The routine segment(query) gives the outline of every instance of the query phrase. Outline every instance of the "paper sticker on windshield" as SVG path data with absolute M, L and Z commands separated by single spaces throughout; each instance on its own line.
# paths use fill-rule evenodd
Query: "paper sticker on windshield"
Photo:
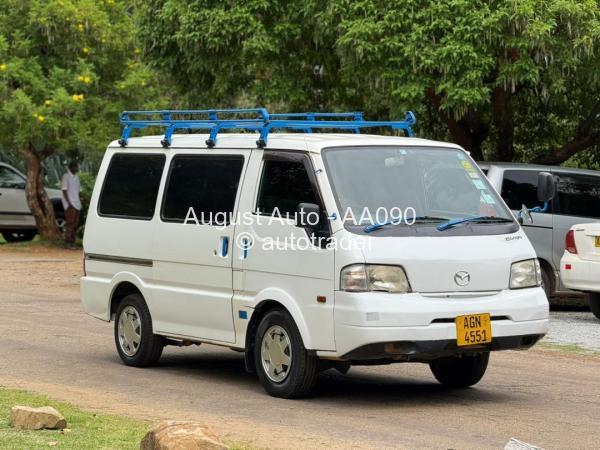
M 464 160 L 460 162 L 462 163 L 461 164 L 465 170 L 469 172 L 474 171 L 474 169 L 470 162 L 465 160 Z
M 491 205 L 495 204 L 495 201 L 493 197 L 486 192 L 481 191 L 481 197 L 484 202 Z
M 462 160 L 466 159 L 465 158 L 464 154 L 463 154 L 459 152 L 458 154 L 457 152 L 457 157 Z
M 478 174 L 475 172 L 467 172 L 467 173 L 471 179 L 478 179 L 480 178 Z
M 482 180 L 478 179 L 474 179 L 472 180 L 473 184 L 478 188 L 476 189 L 485 190 L 486 188 Z

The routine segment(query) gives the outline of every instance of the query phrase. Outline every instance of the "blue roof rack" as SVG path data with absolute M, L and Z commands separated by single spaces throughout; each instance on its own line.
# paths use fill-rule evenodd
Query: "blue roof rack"
M 162 127 L 166 129 L 164 137 L 161 143 L 166 149 L 171 145 L 173 132 L 180 129 L 188 130 L 201 129 L 209 131 L 209 137 L 206 141 L 207 147 L 212 148 L 216 145 L 216 141 L 219 131 L 229 129 L 236 129 L 261 133 L 256 145 L 260 148 L 265 148 L 271 130 L 280 129 L 295 130 L 310 133 L 316 128 L 323 129 L 349 130 L 359 134 L 361 128 L 386 127 L 393 129 L 403 130 L 406 136 L 414 136 L 412 126 L 417 122 L 413 112 L 407 111 L 403 121 L 365 121 L 361 112 L 330 113 L 309 112 L 305 113 L 289 113 L 269 114 L 265 108 L 250 109 L 177 110 L 133 111 L 124 111 L 120 116 L 120 122 L 123 127 L 121 138 L 118 143 L 125 148 L 133 129 L 144 129 L 150 127 Z M 222 118 L 225 114 L 230 118 Z

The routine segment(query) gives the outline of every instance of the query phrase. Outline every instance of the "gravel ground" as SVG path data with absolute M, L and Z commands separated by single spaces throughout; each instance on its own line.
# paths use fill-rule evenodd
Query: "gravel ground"
M 526 352 L 508 351 L 494 353 L 486 376 L 475 388 L 462 390 L 447 390 L 435 382 L 426 364 L 410 364 L 353 368 L 345 375 L 332 371 L 322 373 L 313 398 L 291 401 L 272 398 L 265 394 L 256 377 L 245 373 L 242 354 L 208 345 L 184 348 L 168 347 L 156 367 L 141 369 L 124 366 L 115 352 L 112 326 L 88 316 L 81 311 L 79 285 L 82 268 L 82 252 L 36 246 L 12 249 L 4 245 L 0 249 L 0 386 L 42 393 L 87 409 L 151 420 L 195 420 L 206 424 L 225 439 L 260 448 L 295 449 L 331 448 L 338 449 L 499 449 L 512 437 L 548 449 L 596 449 L 600 440 L 600 357 L 600 353 L 587 354 L 540 346 Z M 599 346 L 600 323 L 588 312 L 554 312 L 549 342 Z
M 590 311 L 552 311 L 551 316 L 550 330 L 543 341 L 551 344 L 570 345 L 576 345 L 584 349 L 592 351 L 600 351 L 600 321 Z

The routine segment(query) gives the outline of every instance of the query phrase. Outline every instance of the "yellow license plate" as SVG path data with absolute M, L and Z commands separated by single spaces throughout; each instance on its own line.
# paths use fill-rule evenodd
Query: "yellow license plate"
M 600 247 L 600 236 L 596 236 L 595 239 L 595 245 L 596 247 Z
M 491 324 L 491 318 L 489 313 L 484 313 L 482 314 L 476 314 L 459 316 L 455 319 L 457 334 L 457 346 L 465 346 L 489 343 L 492 341 Z

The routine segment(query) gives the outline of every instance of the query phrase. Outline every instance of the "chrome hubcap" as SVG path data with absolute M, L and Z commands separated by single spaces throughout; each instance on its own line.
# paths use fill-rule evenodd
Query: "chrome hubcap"
M 119 345 L 124 354 L 130 357 L 135 355 L 139 348 L 141 341 L 141 321 L 137 310 L 132 306 L 128 306 L 123 309 L 118 320 L 118 333 Z
M 288 375 L 291 365 L 292 351 L 290 338 L 287 333 L 282 327 L 276 325 L 269 328 L 262 338 L 261 351 L 261 356 L 263 368 L 269 379 L 275 382 L 282 382 Z

